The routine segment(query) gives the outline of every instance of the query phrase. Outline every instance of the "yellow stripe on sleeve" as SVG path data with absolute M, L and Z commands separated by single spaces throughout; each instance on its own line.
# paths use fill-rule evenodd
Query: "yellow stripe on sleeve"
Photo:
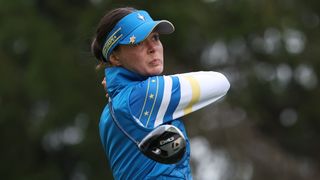
M 190 113 L 192 112 L 192 108 L 194 104 L 198 102 L 200 98 L 200 86 L 198 80 L 190 76 L 184 76 L 184 78 L 188 80 L 191 86 L 192 93 L 192 97 L 191 100 L 184 110 L 185 115 Z

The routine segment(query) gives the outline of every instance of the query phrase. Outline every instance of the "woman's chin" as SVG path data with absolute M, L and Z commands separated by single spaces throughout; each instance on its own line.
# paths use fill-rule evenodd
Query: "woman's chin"
M 160 65 L 156 67 L 154 67 L 151 69 L 150 70 L 148 74 L 150 75 L 154 75 L 152 76 L 156 75 L 160 75 L 163 71 L 163 67 L 164 66 Z

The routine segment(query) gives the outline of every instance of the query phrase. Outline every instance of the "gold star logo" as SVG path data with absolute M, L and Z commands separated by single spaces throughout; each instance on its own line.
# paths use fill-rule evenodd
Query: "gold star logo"
M 150 94 L 149 98 L 152 99 L 154 98 L 154 94 Z
M 130 38 L 130 43 L 133 44 L 134 44 L 136 38 L 133 34 Z
M 144 113 L 145 116 L 148 116 L 149 114 L 148 110 L 147 112 L 146 110 Z
M 145 17 L 138 13 L 138 14 L 137 18 L 141 20 L 145 21 Z

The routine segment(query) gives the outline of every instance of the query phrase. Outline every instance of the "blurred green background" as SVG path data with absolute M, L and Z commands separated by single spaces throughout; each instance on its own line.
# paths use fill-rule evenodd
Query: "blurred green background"
M 170 0 L 153 1 L 95 0 L 0 0 L 0 135 L 1 141 L 0 166 L 0 177 L 4 180 L 92 180 L 113 179 L 99 139 L 98 126 L 100 114 L 106 103 L 104 91 L 100 84 L 104 72 L 95 70 L 97 63 L 90 53 L 90 43 L 97 24 L 104 13 L 115 7 L 128 6 L 148 10 L 154 19 L 168 19 L 176 26 L 175 34 L 161 37 L 165 48 L 165 74 L 181 73 L 190 71 L 211 70 L 224 73 L 231 82 L 231 89 L 224 99 L 184 118 L 191 140 L 193 177 L 197 180 L 312 180 L 320 178 L 320 113 L 319 109 L 320 91 L 319 85 L 320 61 L 320 36 L 319 25 L 320 1 L 316 0 L 301 1 L 295 0 Z

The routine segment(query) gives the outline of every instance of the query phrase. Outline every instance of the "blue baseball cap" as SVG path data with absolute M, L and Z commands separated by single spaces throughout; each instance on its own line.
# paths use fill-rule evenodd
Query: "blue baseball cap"
M 161 34 L 169 34 L 174 31 L 174 27 L 172 23 L 166 20 L 162 20 L 154 21 L 147 12 L 142 10 L 138 10 L 131 13 L 122 18 L 115 26 L 112 30 L 108 35 L 105 41 L 102 49 L 102 53 L 107 62 L 111 53 L 116 46 L 119 45 L 136 44 L 141 42 L 146 39 L 153 30 L 154 30 Z

